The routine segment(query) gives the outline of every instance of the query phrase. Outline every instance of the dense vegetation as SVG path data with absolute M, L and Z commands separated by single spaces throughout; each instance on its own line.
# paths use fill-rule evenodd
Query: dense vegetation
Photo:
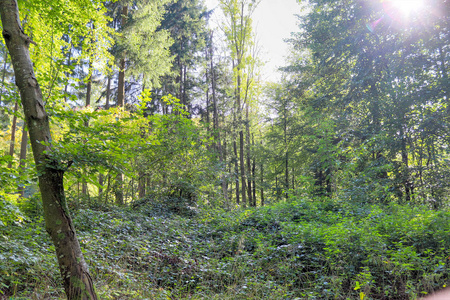
M 230 212 L 222 211 L 181 211 L 168 209 L 164 201 L 153 201 L 149 204 L 135 203 L 129 208 L 98 206 L 87 206 L 74 207 L 74 221 L 101 299 L 367 299 L 415 299 L 447 284 L 449 279 L 449 255 L 450 213 L 431 211 L 425 206 L 413 207 L 393 204 L 386 207 L 375 205 L 356 207 L 343 202 L 290 199 L 289 201 L 265 207 Z M 40 208 L 31 202 L 21 208 L 34 215 L 33 222 L 2 229 L 2 253 L 1 280 L 4 294 L 33 298 L 64 298 L 59 279 L 52 247 L 43 227 Z
M 263 83 L 252 17 L 259 4 L 254 0 L 221 0 L 217 9 L 223 14 L 220 30 L 210 30 L 210 12 L 200 0 L 140 0 L 136 1 L 64 0 L 2 0 L 0 4 L 4 34 L 0 46 L 0 152 L 0 226 L 0 298 L 77 299 L 416 299 L 449 285 L 450 266 L 449 93 L 450 4 L 448 0 L 423 0 L 420 7 L 404 10 L 396 0 L 320 0 L 300 1 L 304 11 L 299 15 L 299 29 L 288 42 L 292 47 L 279 83 Z M 17 7 L 20 13 L 17 22 L 6 22 L 18 16 L 10 9 Z M 29 71 L 22 67 L 27 54 Z

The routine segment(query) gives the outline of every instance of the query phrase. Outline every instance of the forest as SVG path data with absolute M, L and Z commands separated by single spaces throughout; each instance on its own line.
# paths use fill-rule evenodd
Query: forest
M 202 0 L 0 0 L 1 27 L 0 63 L 0 299 L 308 299 L 422 299 L 447 288 L 450 283 L 450 81 L 450 0 L 299 0 L 297 29 L 286 42 L 290 49 L 277 81 L 266 81 L 253 17 L 261 0 L 220 0 L 213 10 Z M 220 23 L 211 20 L 214 13 L 220 13 Z

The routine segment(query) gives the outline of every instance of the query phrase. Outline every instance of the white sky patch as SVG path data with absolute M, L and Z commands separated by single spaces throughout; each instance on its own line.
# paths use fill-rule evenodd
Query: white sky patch
M 261 48 L 260 53 L 260 57 L 265 64 L 261 72 L 263 80 L 276 82 L 282 77 L 277 72 L 277 68 L 285 65 L 285 58 L 288 54 L 288 45 L 284 40 L 291 37 L 291 32 L 299 32 L 296 15 L 301 14 L 301 10 L 300 6 L 296 0 L 262 0 L 256 10 L 253 17 L 253 27 L 256 34 L 258 44 Z M 215 14 L 212 18 L 211 26 L 216 27 L 220 20 L 223 16 L 220 11 L 218 0 L 205 0 L 206 6 L 210 9 L 216 8 Z

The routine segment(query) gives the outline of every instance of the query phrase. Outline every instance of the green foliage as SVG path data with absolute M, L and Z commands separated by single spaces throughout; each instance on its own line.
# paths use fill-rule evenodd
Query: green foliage
M 300 17 L 300 31 L 291 41 L 293 49 L 290 65 L 284 69 L 286 77 L 282 89 L 289 96 L 288 101 L 299 105 L 290 119 L 297 131 L 297 139 L 291 141 L 293 152 L 289 163 L 299 170 L 299 175 L 314 178 L 319 193 L 332 197 L 344 198 L 357 202 L 368 202 L 387 203 L 392 201 L 426 203 L 435 208 L 446 203 L 449 186 L 439 179 L 448 175 L 448 130 L 442 128 L 448 123 L 447 99 L 448 95 L 448 60 L 443 57 L 443 45 L 449 42 L 448 27 L 448 16 L 436 17 L 433 12 L 440 5 L 440 1 L 430 1 L 419 11 L 411 12 L 406 18 L 400 10 L 388 11 L 384 3 L 359 0 L 343 1 L 309 1 L 306 13 Z M 440 66 L 438 71 L 432 61 Z M 278 136 L 278 144 L 283 140 Z
M 24 218 L 18 207 L 16 206 L 18 195 L 11 194 L 7 194 L 0 190 L 0 211 L 2 212 L 0 216 L 0 227 L 6 226 L 15 223 L 19 223 L 23 222 Z M 0 231 L 1 233 L 1 228 Z
M 415 207 L 393 204 L 385 207 L 376 205 L 351 206 L 344 202 L 312 202 L 307 200 L 294 199 L 274 206 L 229 212 L 202 210 L 192 218 L 180 217 L 149 202 L 130 208 L 104 207 L 100 210 L 88 208 L 74 211 L 74 219 L 83 251 L 90 254 L 87 258 L 102 299 L 163 299 L 168 296 L 180 299 L 278 299 L 293 298 L 318 299 L 360 299 L 363 292 L 365 299 L 412 299 L 440 288 L 448 282 L 450 272 L 449 255 L 450 214 L 446 211 L 436 212 L 423 207 Z M 0 275 L 5 285 L 2 289 L 4 294 L 26 297 L 37 294 L 56 297 L 60 291 L 51 283 L 58 275 L 50 271 L 55 261 L 49 253 L 48 238 L 44 235 L 41 220 L 33 224 L 27 223 L 20 227 L 8 227 L 8 233 L 0 243 L 2 261 Z M 36 283 L 35 291 L 28 289 Z
M 129 4 L 129 13 L 126 24 L 122 26 L 120 34 L 116 39 L 116 43 L 112 51 L 118 59 L 123 58 L 125 54 L 128 63 L 127 68 L 127 76 L 133 76 L 135 79 L 142 78 L 142 85 L 148 88 L 155 87 L 160 87 L 160 77 L 169 73 L 172 63 L 172 55 L 169 49 L 173 42 L 168 31 L 159 29 L 165 9 L 164 6 L 168 1 L 159 1 L 135 1 Z

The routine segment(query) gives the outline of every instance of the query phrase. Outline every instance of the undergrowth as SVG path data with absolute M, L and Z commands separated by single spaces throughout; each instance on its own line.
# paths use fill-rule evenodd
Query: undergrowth
M 298 200 L 260 208 L 231 211 L 201 211 L 190 217 L 173 214 L 164 215 L 149 204 L 131 208 L 80 208 L 74 211 L 74 220 L 80 242 L 101 299 L 416 299 L 448 284 L 450 269 L 450 213 L 446 211 L 432 211 L 427 208 L 393 205 L 385 207 L 373 205 L 356 207 L 344 203 Z M 53 247 L 44 229 L 44 222 L 40 217 L 32 216 L 28 222 L 0 227 L 0 299 L 64 299 Z

